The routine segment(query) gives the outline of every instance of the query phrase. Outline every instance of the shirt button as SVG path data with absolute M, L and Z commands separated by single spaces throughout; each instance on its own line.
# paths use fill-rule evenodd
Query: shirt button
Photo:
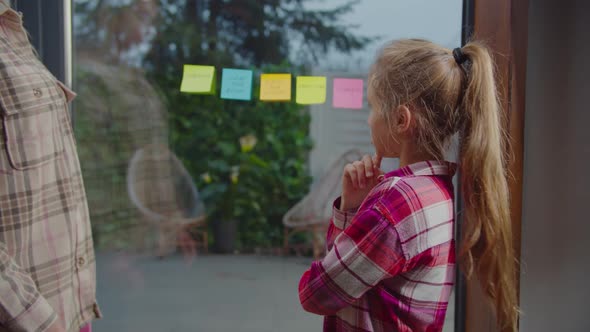
M 83 257 L 79 257 L 77 261 L 78 267 L 82 267 L 85 263 L 85 259 Z

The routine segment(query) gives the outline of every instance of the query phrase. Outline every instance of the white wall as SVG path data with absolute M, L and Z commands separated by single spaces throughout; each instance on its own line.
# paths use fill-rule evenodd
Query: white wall
M 338 74 L 327 74 L 322 72 L 315 74 L 327 76 L 329 82 L 328 87 L 326 103 L 324 104 L 311 106 L 310 109 L 312 119 L 310 127 L 310 135 L 314 143 L 314 147 L 311 152 L 310 157 L 310 170 L 315 181 L 327 172 L 330 165 L 333 161 L 339 158 L 341 154 L 352 148 L 359 149 L 362 153 L 369 154 L 374 152 L 371 142 L 370 132 L 367 122 L 369 111 L 366 101 L 366 92 L 364 95 L 365 100 L 363 109 L 359 110 L 339 109 L 332 108 L 332 81 L 334 77 L 343 77 L 365 79 L 364 75 Z
M 590 331 L 590 110 L 589 106 L 590 98 L 590 6 L 582 1 L 529 0 L 529 40 L 526 107 L 524 189 L 521 295 L 521 304 L 524 314 L 521 319 L 521 331 L 527 332 L 560 331 Z

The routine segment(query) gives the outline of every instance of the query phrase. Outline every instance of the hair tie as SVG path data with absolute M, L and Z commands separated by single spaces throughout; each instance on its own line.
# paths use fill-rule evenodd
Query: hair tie
M 468 58 L 463 52 L 461 48 L 455 48 L 452 53 L 453 53 L 454 58 L 457 63 L 457 64 L 462 65 L 466 60 L 467 62 Z

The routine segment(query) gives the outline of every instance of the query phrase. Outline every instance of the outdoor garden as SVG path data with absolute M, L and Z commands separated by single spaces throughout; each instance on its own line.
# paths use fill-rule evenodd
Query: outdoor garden
M 74 105 L 74 125 L 88 198 L 96 246 L 100 249 L 132 249 L 137 245 L 133 235 L 143 223 L 128 194 L 127 181 L 129 163 L 135 151 L 149 144 L 165 144 L 176 154 L 192 178 L 205 207 L 210 234 L 208 246 L 222 252 L 248 252 L 278 248 L 283 244 L 283 215 L 309 192 L 312 181 L 309 170 L 309 157 L 313 144 L 309 134 L 310 114 L 307 108 L 294 102 L 267 102 L 258 100 L 260 73 L 277 73 L 306 74 L 331 51 L 346 53 L 364 48 L 374 37 L 357 35 L 353 27 L 341 23 L 341 18 L 354 8 L 355 1 L 325 9 L 310 9 L 308 0 L 145 0 L 119 1 L 75 1 L 75 82 L 78 98 Z M 209 65 L 218 68 L 242 68 L 254 71 L 253 95 L 249 102 L 219 99 L 219 85 L 214 95 L 183 94 L 179 89 L 185 64 Z M 304 234 L 292 241 L 308 241 Z

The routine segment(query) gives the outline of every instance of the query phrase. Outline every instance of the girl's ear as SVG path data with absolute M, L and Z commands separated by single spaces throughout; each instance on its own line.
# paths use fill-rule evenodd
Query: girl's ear
M 400 105 L 398 108 L 398 118 L 397 129 L 400 134 L 408 133 L 411 127 L 412 117 L 412 115 L 407 105 Z

